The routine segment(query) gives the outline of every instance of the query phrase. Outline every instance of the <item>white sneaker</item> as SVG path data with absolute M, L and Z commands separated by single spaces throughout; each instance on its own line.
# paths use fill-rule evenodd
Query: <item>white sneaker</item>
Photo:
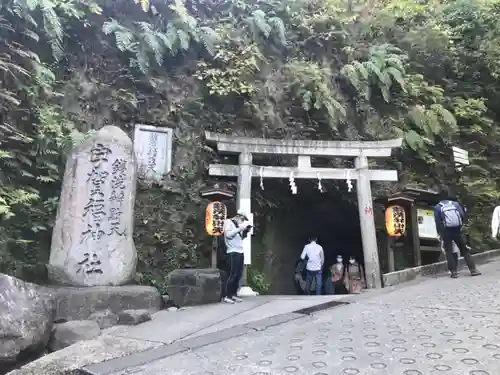
M 239 297 L 235 296 L 233 296 L 232 299 L 233 301 L 238 303 L 243 302 L 243 299 Z
M 224 297 L 222 301 L 223 303 L 234 304 L 235 302 L 234 300 L 227 297 Z

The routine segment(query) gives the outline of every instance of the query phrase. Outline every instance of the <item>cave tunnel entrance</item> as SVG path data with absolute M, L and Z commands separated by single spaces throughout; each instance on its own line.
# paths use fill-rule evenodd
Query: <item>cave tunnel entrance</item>
M 269 294 L 297 294 L 297 287 L 295 281 L 295 270 L 303 248 L 308 242 L 309 236 L 317 236 L 319 244 L 324 248 L 325 262 L 323 270 L 323 278 L 330 277 L 329 267 L 336 262 L 337 255 L 342 255 L 345 265 L 350 256 L 354 256 L 359 263 L 363 264 L 363 254 L 356 191 L 348 192 L 344 181 L 329 182 L 326 187 L 327 191 L 321 193 L 317 187 L 317 182 L 309 181 L 303 181 L 297 182 L 298 194 L 293 196 L 285 182 L 276 182 L 267 184 L 266 191 L 273 190 L 274 195 L 278 194 L 282 198 L 275 208 L 269 212 L 258 216 L 260 222 L 265 221 L 265 225 L 258 225 L 258 231 L 253 242 L 253 262 L 258 268 L 263 270 L 270 284 Z
M 401 147 L 403 138 L 381 141 L 358 142 L 255 138 L 234 136 L 205 132 L 205 139 L 208 145 L 216 148 L 218 153 L 227 155 L 221 159 L 232 164 L 210 164 L 209 176 L 238 178 L 238 194 L 236 200 L 240 209 L 254 213 L 254 229 L 257 229 L 253 191 L 253 177 L 260 177 L 261 182 L 265 179 L 307 179 L 321 176 L 326 180 L 348 179 L 351 173 L 358 173 L 357 187 L 359 194 L 360 204 L 364 209 L 363 218 L 374 215 L 370 185 L 371 181 L 397 181 L 397 171 L 371 169 L 368 158 L 377 157 L 390 157 L 392 149 Z M 345 223 L 349 219 L 338 214 L 320 214 L 323 220 L 319 222 L 311 211 L 317 206 L 330 207 L 325 202 L 317 203 L 312 201 L 303 203 L 309 212 L 299 209 L 296 202 L 289 203 L 275 213 L 274 228 L 265 229 L 266 236 L 261 235 L 261 267 L 266 268 L 265 274 L 271 277 L 271 292 L 290 293 L 293 289 L 294 272 L 290 271 L 290 263 L 295 264 L 294 254 L 299 252 L 304 243 L 304 228 L 313 229 L 324 237 L 321 241 L 329 250 L 328 261 L 336 251 L 359 254 L 361 246 L 351 247 L 354 240 L 354 226 L 347 229 Z M 376 229 L 371 222 L 362 221 L 363 227 L 363 238 L 366 234 L 366 251 L 375 253 Z M 368 262 L 370 277 L 369 288 L 378 288 L 382 286 L 378 275 L 380 270 L 375 268 L 378 262 Z M 354 158 L 354 170 L 352 164 L 345 168 L 330 168 L 344 164 L 327 160 L 333 157 L 339 159 Z M 276 271 L 287 271 L 281 274 L 282 279 L 289 275 L 290 282 L 276 282 L 275 277 Z M 254 272 L 254 264 L 258 267 L 255 254 L 255 245 L 252 239 L 252 267 L 245 269 Z M 336 209 L 342 206 L 342 196 L 332 200 L 337 203 Z M 292 162 L 287 156 L 297 155 L 297 163 Z M 358 218 L 357 223 L 357 239 L 361 238 Z M 290 217 L 294 217 L 299 223 L 290 221 Z M 322 207 L 318 212 L 324 213 L 325 209 Z M 253 157 L 264 154 L 263 158 Z M 333 222 L 326 223 L 331 217 Z M 237 164 L 234 158 L 238 154 Z M 308 184 L 310 190 L 314 184 Z M 305 224 L 305 219 L 312 221 Z M 274 167 L 267 165 L 270 161 Z M 284 205 L 276 205 L 279 209 Z

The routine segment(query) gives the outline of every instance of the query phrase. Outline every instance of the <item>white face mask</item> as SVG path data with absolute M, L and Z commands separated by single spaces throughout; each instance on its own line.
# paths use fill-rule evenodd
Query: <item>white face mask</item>
M 355 260 L 354 259 L 350 259 L 349 262 L 350 264 L 354 264 L 355 262 Z

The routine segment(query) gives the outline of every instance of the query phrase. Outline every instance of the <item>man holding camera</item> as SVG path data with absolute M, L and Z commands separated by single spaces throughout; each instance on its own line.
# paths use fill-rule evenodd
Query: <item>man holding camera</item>
M 230 304 L 243 301 L 236 295 L 238 290 L 240 281 L 243 273 L 244 261 L 244 254 L 243 241 L 247 236 L 252 227 L 252 226 L 245 213 L 239 211 L 235 217 L 226 220 L 224 224 L 224 238 L 226 247 L 228 270 L 228 275 L 225 288 L 225 296 L 222 301 Z

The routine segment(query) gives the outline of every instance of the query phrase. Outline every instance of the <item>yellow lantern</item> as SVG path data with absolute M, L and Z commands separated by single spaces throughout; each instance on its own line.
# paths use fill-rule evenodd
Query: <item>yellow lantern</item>
M 385 216 L 386 228 L 388 235 L 394 237 L 398 237 L 404 234 L 406 227 L 406 217 L 404 208 L 400 206 L 394 205 L 396 206 L 391 206 L 386 208 Z
M 227 209 L 224 203 L 216 201 L 209 203 L 206 209 L 205 225 L 207 233 L 211 236 L 219 236 L 223 234 L 223 229 L 224 223 L 227 217 Z

